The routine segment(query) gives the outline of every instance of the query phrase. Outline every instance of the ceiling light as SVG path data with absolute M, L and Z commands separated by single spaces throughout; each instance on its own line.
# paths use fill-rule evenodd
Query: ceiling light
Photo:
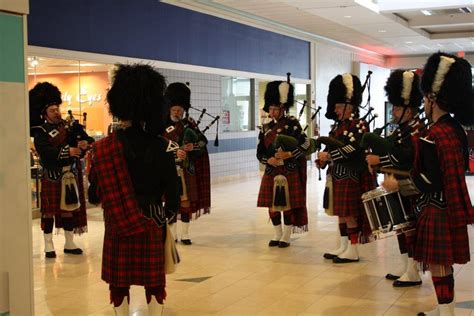
M 30 61 L 30 64 L 32 67 L 36 67 L 39 63 L 38 59 L 36 58 L 38 57 L 32 57 Z
M 431 16 L 432 14 L 433 13 L 429 10 L 421 10 L 421 14 L 422 13 L 427 16 Z
M 386 33 L 388 31 L 384 30 L 378 30 L 378 32 L 382 33 Z
M 345 15 L 344 18 L 351 18 L 353 16 L 349 15 Z
M 406 41 L 405 44 L 412 44 L 414 42 L 410 41 Z

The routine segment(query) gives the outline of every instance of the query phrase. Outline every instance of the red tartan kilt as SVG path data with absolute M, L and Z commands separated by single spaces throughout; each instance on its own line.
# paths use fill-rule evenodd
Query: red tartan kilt
M 40 194 L 41 198 L 41 211 L 43 215 L 49 216 L 53 216 L 56 214 L 60 213 L 61 184 L 59 180 L 55 182 L 46 179 L 42 179 L 41 184 L 41 190 Z
M 192 202 L 196 202 L 198 199 L 198 189 L 197 185 L 196 176 L 195 174 L 190 174 L 186 171 L 184 171 L 184 175 L 186 186 L 188 199 Z
M 61 187 L 61 180 L 55 181 L 54 182 L 47 179 L 42 179 L 41 184 L 41 190 L 40 194 L 41 200 L 41 214 L 48 216 L 52 216 L 60 214 L 64 212 L 70 212 L 68 211 L 60 211 Z M 77 183 L 79 192 L 79 199 L 82 207 L 83 205 L 85 211 L 85 204 L 86 205 L 83 186 L 83 182 L 76 176 Z
M 159 228 L 154 222 L 150 221 L 149 228 L 146 232 L 126 237 L 119 237 L 105 230 L 102 263 L 102 279 L 109 284 L 118 287 L 126 287 L 132 285 L 141 285 L 150 287 L 159 286 L 165 287 L 166 279 L 164 271 L 164 232 L 166 226 Z
M 436 208 L 432 205 L 428 205 L 422 211 L 417 220 L 415 241 L 414 258 L 417 261 L 425 265 L 435 264 L 449 266 L 456 264 L 465 264 L 470 260 L 469 239 L 466 226 L 455 228 L 450 226 L 446 208 L 444 210 Z
M 199 210 L 203 209 L 204 213 L 210 213 L 211 199 L 210 176 L 210 168 L 209 157 L 208 153 L 206 149 L 202 155 L 195 162 L 196 182 L 198 185 L 198 190 L 199 196 L 197 206 Z
M 257 204 L 258 207 L 272 207 L 273 203 L 273 191 L 274 177 L 281 174 L 286 176 L 288 183 L 290 199 L 290 204 L 292 209 L 299 208 L 306 208 L 306 185 L 304 180 L 303 182 L 297 168 L 294 172 L 289 172 L 282 166 L 276 168 L 271 175 L 264 174 L 262 180 L 259 192 Z
M 333 201 L 334 215 L 344 217 L 352 216 L 353 217 L 358 217 L 365 214 L 361 197 L 362 193 L 361 183 L 348 178 L 339 180 L 333 179 L 333 195 L 334 199 Z

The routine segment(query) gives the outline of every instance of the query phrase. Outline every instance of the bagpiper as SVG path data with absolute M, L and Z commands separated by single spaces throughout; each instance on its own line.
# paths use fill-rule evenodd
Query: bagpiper
M 189 235 L 190 221 L 199 218 L 201 214 L 206 214 L 210 213 L 211 200 L 210 197 L 210 176 L 209 155 L 207 149 L 207 139 L 199 129 L 197 123 L 189 115 L 189 111 L 191 104 L 191 90 L 186 84 L 178 82 L 170 84 L 166 90 L 165 95 L 169 103 L 169 115 L 163 136 L 167 139 L 171 141 L 169 150 L 174 152 L 175 156 L 176 167 L 178 174 L 178 185 L 180 190 L 181 204 L 177 217 L 170 220 L 170 226 L 173 234 L 178 240 L 177 225 L 177 219 L 181 219 L 181 243 L 185 245 L 191 245 L 192 241 Z
M 83 127 L 75 120 L 67 121 L 62 119 L 60 108 L 62 102 L 60 89 L 48 82 L 37 83 L 29 92 L 30 106 L 30 118 L 31 134 L 34 138 L 35 148 L 39 156 L 42 169 L 40 198 L 41 202 L 41 225 L 44 235 L 46 258 L 55 258 L 56 254 L 53 242 L 53 226 L 64 229 L 65 238 L 64 253 L 68 254 L 79 255 L 84 251 L 74 243 L 74 234 L 81 234 L 87 231 L 86 202 L 84 192 L 82 167 L 81 160 L 95 139 L 88 136 Z
M 324 195 L 332 195 L 324 199 L 327 201 L 332 200 L 332 214 L 338 216 L 340 235 L 340 247 L 323 255 L 325 259 L 330 259 L 335 263 L 347 263 L 359 261 L 358 242 L 367 242 L 368 231 L 364 228 L 368 226 L 361 199 L 361 194 L 375 188 L 375 178 L 368 172 L 367 167 L 363 159 L 364 153 L 359 145 L 362 135 L 369 131 L 365 117 L 359 119 L 359 109 L 362 99 L 363 88 L 358 77 L 348 73 L 336 76 L 330 83 L 327 101 L 327 110 L 326 117 L 336 121 L 335 125 L 325 143 L 327 149 L 318 153 L 317 166 L 323 168 L 329 164 L 328 174 L 332 181 L 332 188 Z
M 474 124 L 474 109 L 472 89 L 472 77 L 471 66 L 465 59 L 449 54 L 439 52 L 430 56 L 424 68 L 421 83 L 421 89 L 424 96 L 424 110 L 427 116 L 433 123 L 425 136 L 420 138 L 417 144 L 418 151 L 416 157 L 414 168 L 411 173 L 411 178 L 415 188 L 421 193 L 417 201 L 417 215 L 414 257 L 423 270 L 430 270 L 437 298 L 437 307 L 429 312 L 423 312 L 418 315 L 455 315 L 453 264 L 466 264 L 470 259 L 469 240 L 467 225 L 474 223 L 474 211 L 467 188 L 465 177 L 469 159 L 466 133 L 461 124 L 468 125 Z M 399 182 L 394 177 L 384 180 L 383 186 L 389 189 L 399 189 Z
M 308 231 L 308 223 L 306 203 L 306 196 L 307 166 L 304 150 L 310 148 L 310 141 L 302 129 L 297 119 L 286 114 L 294 102 L 294 88 L 288 81 L 274 81 L 267 84 L 264 98 L 265 102 L 263 110 L 269 114 L 271 121 L 263 125 L 258 137 L 257 158 L 266 167 L 262 179 L 258 197 L 257 206 L 268 208 L 270 217 L 275 233 L 269 242 L 269 247 L 275 247 L 284 248 L 289 246 L 291 233 L 299 233 Z M 286 135 L 292 137 L 299 146 L 287 146 L 283 144 L 277 145 L 276 140 L 279 135 Z M 282 226 L 282 216 L 284 225 Z
M 397 125 L 396 129 L 389 135 L 383 138 L 375 133 L 365 133 L 362 139 L 361 146 L 373 150 L 365 157 L 370 170 L 377 170 L 381 172 L 392 169 L 403 171 L 408 171 L 412 169 L 415 156 L 415 143 L 425 124 L 418 117 L 422 99 L 421 91 L 419 89 L 419 76 L 411 70 L 399 70 L 392 71 L 384 88 L 389 101 L 392 105 L 392 124 Z M 398 243 L 401 256 L 401 264 L 396 270 L 386 274 L 386 279 L 394 280 L 393 287 L 399 287 L 416 286 L 422 283 L 416 263 L 413 258 L 413 236 L 414 232 L 411 228 L 397 234 Z M 407 213 L 410 218 L 414 218 L 414 200 L 417 195 L 404 196 L 402 191 L 402 198 L 407 209 Z M 399 179 L 406 179 L 408 176 L 394 175 Z

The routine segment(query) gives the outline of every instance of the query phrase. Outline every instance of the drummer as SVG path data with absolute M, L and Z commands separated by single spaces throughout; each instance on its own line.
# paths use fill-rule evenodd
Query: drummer
M 332 192 L 329 194 L 333 196 L 333 214 L 338 216 L 340 235 L 340 243 L 339 247 L 322 255 L 326 259 L 332 259 L 333 263 L 343 264 L 359 261 L 358 244 L 367 242 L 366 219 L 361 199 L 361 194 L 375 188 L 375 178 L 367 171 L 362 150 L 359 146 L 361 135 L 359 131 L 364 131 L 368 129 L 365 120 L 359 118 L 359 107 L 361 103 L 363 90 L 358 76 L 347 74 L 335 76 L 330 83 L 327 100 L 327 110 L 326 117 L 337 121 L 335 127 L 330 133 L 330 138 L 344 143 L 344 145 L 336 147 L 328 144 L 326 150 L 318 153 L 317 166 L 323 168 L 328 165 L 328 174 L 332 179 Z M 353 137 L 346 136 L 354 133 Z
M 461 124 L 468 126 L 474 124 L 474 110 L 471 65 L 464 59 L 440 52 L 432 55 L 426 63 L 421 81 L 421 87 L 424 97 L 424 112 L 433 122 L 426 136 L 419 139 L 417 146 L 421 150 L 416 156 L 414 171 L 411 172 L 411 179 L 421 195 L 417 202 L 417 211 L 416 236 L 414 248 L 414 258 L 424 270 L 430 270 L 436 293 L 438 304 L 434 310 L 420 315 L 454 315 L 454 287 L 453 264 L 466 264 L 470 260 L 469 241 L 467 225 L 474 223 L 474 210 L 469 197 L 465 176 L 469 160 L 467 138 Z M 383 186 L 389 189 L 398 189 L 399 181 L 392 177 L 385 180 Z
M 407 171 L 412 168 L 415 153 L 413 139 L 412 133 L 420 126 L 420 122 L 417 118 L 418 110 L 421 105 L 422 97 L 421 93 L 418 88 L 419 84 L 419 79 L 417 74 L 412 71 L 394 70 L 386 82 L 385 91 L 389 101 L 393 105 L 391 123 L 398 125 L 398 128 L 391 134 L 385 138 L 387 146 L 377 146 L 377 149 L 381 147 L 386 148 L 386 152 L 374 152 L 366 156 L 366 160 L 371 173 L 382 168 L 387 168 Z M 415 261 L 413 259 L 413 231 L 406 232 L 401 232 L 397 235 L 401 261 L 396 269 L 388 273 L 385 277 L 390 280 L 394 280 L 393 287 L 403 287 L 416 286 L 422 283 Z M 406 212 L 413 216 L 413 210 L 414 204 L 409 197 L 405 197 L 404 204 L 407 208 Z M 363 135 L 363 144 L 370 135 Z M 399 179 L 408 177 L 399 176 L 395 176 Z

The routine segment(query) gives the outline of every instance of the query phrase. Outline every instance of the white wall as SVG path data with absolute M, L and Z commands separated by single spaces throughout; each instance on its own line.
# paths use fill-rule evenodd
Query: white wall
M 17 77 L 2 76 L 5 80 L 0 81 L 0 146 L 1 150 L 0 161 L 0 314 L 9 312 L 13 315 L 34 315 L 34 307 L 32 260 L 31 201 L 29 158 L 28 104 L 25 81 L 26 76 L 23 58 L 23 67 L 16 66 L 9 70 Z M 28 8 L 28 0 L 0 0 L 0 11 L 7 11 L 11 13 L 0 12 L 3 22 L 7 15 L 17 21 L 14 27 L 14 41 L 8 49 L 4 44 L 2 30 L 0 30 L 0 68 L 9 62 L 8 58 L 12 51 L 24 57 L 26 38 L 26 15 Z M 9 72 L 2 69 L 3 75 Z
M 374 120 L 375 124 L 375 127 L 382 127 L 385 123 L 384 117 L 385 113 L 385 102 L 387 99 L 385 93 L 384 87 L 388 78 L 390 74 L 390 70 L 386 68 L 368 64 L 356 62 L 354 65 L 354 73 L 359 76 L 362 83 L 363 84 L 369 70 L 372 71 L 371 80 L 371 87 L 370 91 L 371 97 L 370 106 L 374 108 L 373 113 L 377 113 L 378 117 Z M 362 105 L 366 105 L 368 95 L 367 87 L 364 93 Z M 373 124 L 370 125 L 371 131 L 374 126 Z M 365 112 L 364 110 L 361 113 L 362 116 Z
M 322 106 L 321 115 L 321 121 L 320 134 L 323 136 L 327 136 L 330 130 L 330 125 L 334 122 L 325 118 L 324 114 L 326 113 L 328 88 L 330 82 L 336 75 L 346 73 L 352 73 L 352 52 L 339 48 L 332 47 L 324 44 L 317 44 L 315 48 L 315 72 L 316 76 L 315 81 L 315 90 L 316 94 L 315 96 L 316 106 Z
M 366 56 L 351 51 L 322 44 L 315 44 L 315 71 L 316 75 L 315 79 L 316 105 L 322 107 L 321 114 L 321 135 L 325 136 L 329 134 L 330 126 L 333 122 L 323 117 L 326 112 L 328 87 L 330 82 L 336 75 L 346 73 L 351 73 L 358 76 L 363 84 L 368 71 L 370 69 L 373 73 L 371 77 L 371 106 L 375 108 L 374 113 L 378 113 L 379 117 L 376 120 L 376 127 L 384 125 L 384 111 L 385 93 L 383 88 L 390 73 L 390 71 L 384 67 L 373 64 L 362 63 L 361 60 L 367 60 Z M 362 105 L 365 105 L 367 98 L 367 91 L 365 91 Z M 373 60 L 379 64 L 381 60 Z M 361 116 L 366 112 L 362 109 Z
M 228 140 L 235 140 L 238 146 L 245 139 L 250 138 L 249 142 L 254 141 L 254 148 L 245 150 L 231 151 L 210 154 L 211 176 L 211 180 L 220 177 L 234 175 L 242 175 L 250 173 L 257 173 L 258 169 L 258 161 L 256 158 L 256 148 L 258 131 L 230 132 L 224 132 L 220 128 L 218 137 L 220 142 Z M 191 102 L 192 106 L 200 109 L 206 108 L 208 113 L 214 116 L 219 115 L 222 117 L 221 82 L 221 76 L 216 74 L 209 74 L 177 70 L 164 69 L 160 69 L 161 73 L 166 77 L 168 83 L 177 82 L 190 82 L 191 96 Z M 214 124 L 206 133 L 209 142 L 208 148 L 213 146 L 216 134 L 216 125 Z M 201 129 L 205 128 L 212 120 L 209 116 L 205 115 L 200 125 Z M 200 113 L 190 108 L 190 116 L 197 120 Z M 258 94 L 258 89 L 255 89 L 255 94 Z M 254 96 L 258 101 L 258 95 Z

